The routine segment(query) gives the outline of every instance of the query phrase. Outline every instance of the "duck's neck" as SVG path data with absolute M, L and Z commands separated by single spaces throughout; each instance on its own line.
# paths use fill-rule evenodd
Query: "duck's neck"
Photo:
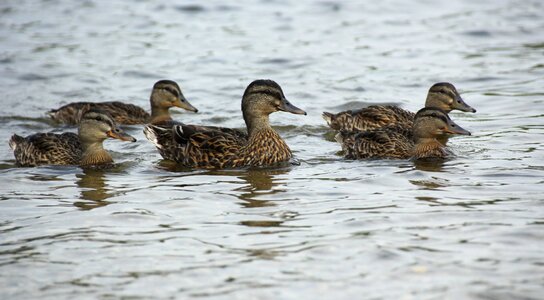
M 86 142 L 82 141 L 82 148 L 83 152 L 81 161 L 81 165 L 85 166 L 94 165 L 113 163 L 113 160 L 111 156 L 103 147 L 102 141 L 98 142 Z
M 157 105 L 153 105 L 153 101 L 152 103 L 151 110 L 151 116 L 149 122 L 150 123 L 158 123 L 164 121 L 168 121 L 172 120 L 169 110 L 169 108 L 162 107 Z
M 259 166 L 260 165 L 271 165 L 276 163 L 288 161 L 291 158 L 292 154 L 290 149 L 280 136 L 270 125 L 268 115 L 260 117 L 245 118 L 248 131 L 248 143 L 240 150 L 240 156 L 247 158 L 243 162 L 247 165 Z
M 412 150 L 412 157 L 418 159 L 418 158 L 441 157 L 445 157 L 447 154 L 446 147 L 435 138 L 418 138 Z
M 436 138 L 438 142 L 440 142 L 443 146 L 447 146 L 446 145 L 449 139 L 449 135 L 445 134 L 443 135 L 441 135 Z
M 273 131 L 272 127 L 270 125 L 269 120 L 269 116 L 267 115 L 256 116 L 252 116 L 244 114 L 244 117 L 248 132 L 248 136 L 250 137 L 254 135 L 258 134 L 258 132 L 271 130 Z

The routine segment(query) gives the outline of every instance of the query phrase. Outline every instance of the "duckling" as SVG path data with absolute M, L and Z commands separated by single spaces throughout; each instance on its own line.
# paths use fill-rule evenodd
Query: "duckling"
M 103 141 L 108 138 L 112 138 L 135 143 L 136 139 L 126 133 L 118 127 L 110 116 L 103 112 L 95 110 L 89 110 L 82 117 L 79 127 L 78 134 L 68 132 L 60 134 L 50 133 L 37 133 L 26 137 L 22 137 L 16 134 L 11 137 L 9 144 L 14 153 L 16 161 L 19 166 L 59 165 L 73 165 L 88 166 L 105 165 L 113 163 L 112 157 L 103 147 Z
M 388 158 L 404 159 L 409 158 L 419 159 L 422 158 L 444 158 L 449 155 L 449 152 L 444 144 L 438 141 L 438 137 L 448 134 L 470 135 L 471 133 L 453 122 L 446 113 L 442 109 L 428 107 L 419 110 L 415 116 L 413 128 L 410 129 L 398 124 L 383 127 L 367 131 L 359 132 L 340 131 L 336 137 L 337 141 L 342 144 L 343 149 L 346 154 L 345 157 L 349 159 Z
M 404 124 L 409 127 L 413 126 L 414 113 L 395 106 L 390 106 L 373 105 L 362 109 L 345 111 L 335 114 L 324 112 L 322 116 L 330 127 L 335 130 L 358 131 L 369 130 L 389 125 L 400 124 Z M 441 109 L 447 113 L 454 109 L 466 112 L 471 112 L 476 113 L 475 109 L 465 103 L 454 86 L 450 83 L 445 82 L 441 82 L 433 85 L 429 90 L 426 101 L 425 107 L 433 107 Z
M 171 160 L 188 167 L 203 168 L 236 168 L 250 166 L 266 166 L 289 161 L 292 156 L 291 150 L 276 131 L 269 124 L 269 114 L 279 111 L 289 112 L 295 114 L 306 114 L 306 112 L 294 106 L 286 99 L 280 86 L 272 80 L 254 80 L 246 89 L 242 98 L 242 111 L 247 130 L 247 134 L 237 130 L 228 128 L 178 124 L 173 126 L 173 138 L 169 139 L 161 135 L 161 128 L 154 125 L 145 126 L 144 132 L 147 138 L 156 145 L 164 159 Z
M 90 102 L 80 102 L 70 103 L 59 108 L 48 112 L 49 116 L 56 122 L 73 125 L 78 124 L 83 114 L 87 111 L 93 109 L 98 109 L 107 113 L 119 124 L 125 124 L 129 125 L 138 124 L 153 123 L 171 120 L 169 109 L 174 106 L 193 112 L 199 111 L 187 101 L 182 93 L 180 88 L 176 82 L 169 80 L 160 80 L 154 84 L 150 97 L 151 111 L 151 115 L 140 107 L 132 104 L 128 104 L 116 101 L 112 102 L 100 102 L 96 103 Z

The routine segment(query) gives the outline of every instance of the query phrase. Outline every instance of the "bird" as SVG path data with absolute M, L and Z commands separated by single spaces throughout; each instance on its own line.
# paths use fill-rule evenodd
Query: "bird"
M 243 94 L 241 107 L 243 116 L 247 129 L 247 133 L 235 129 L 220 127 L 176 124 L 171 128 L 166 128 L 150 124 L 144 128 L 144 134 L 158 149 L 164 159 L 174 161 L 186 167 L 211 169 L 224 168 L 235 168 L 257 166 L 267 166 L 289 161 L 292 156 L 291 150 L 277 132 L 269 124 L 269 114 L 280 111 L 306 115 L 305 111 L 291 104 L 286 98 L 279 84 L 272 80 L 259 79 L 250 83 Z M 163 135 L 164 131 L 169 134 Z
M 113 163 L 112 157 L 103 147 L 103 141 L 109 138 L 118 139 L 124 141 L 136 142 L 135 138 L 129 135 L 119 128 L 112 118 L 105 112 L 93 109 L 88 111 L 82 116 L 78 131 L 78 133 L 66 132 L 61 134 L 51 133 L 37 133 L 24 137 L 14 134 L 10 139 L 9 144 L 14 153 L 17 165 L 24 167 L 30 167 L 44 165 L 70 165 L 91 166 L 108 165 Z
M 138 106 L 117 101 L 107 102 L 75 102 L 67 104 L 57 109 L 50 110 L 48 114 L 55 122 L 71 125 L 77 125 L 85 112 L 92 109 L 97 109 L 107 113 L 114 119 L 117 124 L 123 124 L 128 125 L 152 123 L 167 121 L 172 119 L 169 110 L 172 107 L 178 107 L 195 113 L 199 111 L 187 101 L 177 83 L 170 80 L 160 80 L 154 84 L 150 97 L 151 111 L 151 115 L 142 108 Z
M 335 130 L 354 131 L 362 131 L 379 128 L 390 125 L 403 124 L 408 127 L 412 127 L 415 114 L 411 112 L 393 105 L 373 105 L 365 108 L 340 112 L 335 114 L 327 112 L 323 112 L 322 117 L 327 123 L 329 127 Z M 467 104 L 462 98 L 453 84 L 446 82 L 441 82 L 433 84 L 428 92 L 425 104 L 425 107 L 433 107 L 441 109 L 448 114 L 452 110 L 457 110 L 474 113 L 477 111 Z
M 382 127 L 365 131 L 356 132 L 343 130 L 338 133 L 335 138 L 341 145 L 347 159 L 380 159 L 384 158 L 399 159 L 444 158 L 451 154 L 444 144 L 437 139 L 445 134 L 471 135 L 471 133 L 461 127 L 451 120 L 446 112 L 438 108 L 426 107 L 417 112 L 414 119 L 414 124 L 412 128 L 397 124 Z

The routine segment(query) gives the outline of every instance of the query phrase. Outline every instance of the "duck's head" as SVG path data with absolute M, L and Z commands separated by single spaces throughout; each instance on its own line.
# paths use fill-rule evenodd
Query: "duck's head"
M 305 111 L 293 105 L 286 99 L 280 86 L 274 80 L 255 80 L 246 88 L 242 100 L 242 111 L 247 124 L 250 118 L 257 118 L 267 116 L 272 113 L 279 111 L 289 112 L 295 114 L 301 114 L 306 115 Z
M 427 107 L 420 110 L 416 113 L 414 120 L 413 133 L 416 139 L 425 138 L 437 138 L 444 135 L 450 135 L 454 134 L 465 135 L 471 135 L 471 133 L 461 127 L 451 120 L 446 112 L 440 109 Z
M 134 142 L 137 140 L 136 139 L 119 128 L 113 120 L 108 114 L 98 110 L 90 110 L 82 116 L 78 132 L 82 142 L 91 143 L 101 142 L 109 138 L 120 139 L 118 140 Z
M 476 110 L 470 106 L 466 104 L 454 86 L 450 83 L 445 82 L 441 82 L 433 85 L 429 90 L 426 101 L 425 107 L 435 107 L 439 108 L 448 113 L 452 110 L 458 110 L 466 112 L 476 112 Z
M 171 107 L 178 107 L 190 111 L 194 112 L 198 112 L 198 110 L 188 102 L 182 93 L 180 87 L 176 82 L 169 80 L 160 80 L 154 84 L 152 91 L 150 100 L 152 108 L 163 109 L 167 109 Z

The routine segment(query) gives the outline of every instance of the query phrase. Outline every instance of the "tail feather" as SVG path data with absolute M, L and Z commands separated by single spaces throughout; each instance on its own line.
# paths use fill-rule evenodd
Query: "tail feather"
M 329 126 L 331 126 L 332 122 L 333 122 L 334 116 L 332 113 L 327 112 L 323 112 L 322 114 L 322 118 L 326 121 Z
M 10 138 L 9 143 L 10 148 L 14 151 L 17 149 L 17 146 L 25 141 L 25 138 L 20 136 L 16 134 L 15 134 Z
M 163 147 L 159 142 L 156 130 L 162 130 L 162 128 L 149 124 L 145 126 L 143 132 L 147 139 L 151 142 L 158 148 L 162 149 Z
M 335 135 L 335 139 L 338 143 L 343 144 L 344 142 L 344 136 L 341 130 L 340 132 L 339 132 Z

